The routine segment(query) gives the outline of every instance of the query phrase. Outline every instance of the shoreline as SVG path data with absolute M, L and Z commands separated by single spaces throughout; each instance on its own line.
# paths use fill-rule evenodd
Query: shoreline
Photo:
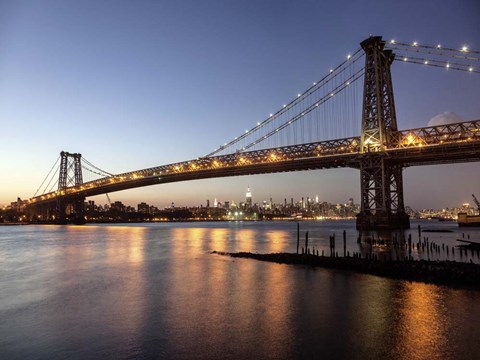
M 215 254 L 223 256 L 229 256 L 235 258 L 245 258 L 290 265 L 299 265 L 337 269 L 360 273 L 375 275 L 400 280 L 422 282 L 430 284 L 443 285 L 453 288 L 459 288 L 473 290 L 480 290 L 480 265 L 471 263 L 466 263 L 451 261 L 402 260 L 400 261 L 385 261 L 354 257 L 335 257 L 319 256 L 308 254 L 282 253 L 275 253 L 263 254 L 244 252 L 233 253 L 212 251 L 211 254 Z

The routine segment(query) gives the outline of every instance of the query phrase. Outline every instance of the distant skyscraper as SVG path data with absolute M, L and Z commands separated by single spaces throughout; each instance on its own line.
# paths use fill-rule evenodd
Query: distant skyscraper
M 216 197 L 214 200 L 214 207 L 217 208 L 218 204 Z
M 318 205 L 319 199 L 317 194 L 315 198 L 315 203 L 317 203 Z
M 250 208 L 251 206 L 252 208 L 252 196 L 251 191 L 249 186 L 247 187 L 246 198 L 246 206 Z

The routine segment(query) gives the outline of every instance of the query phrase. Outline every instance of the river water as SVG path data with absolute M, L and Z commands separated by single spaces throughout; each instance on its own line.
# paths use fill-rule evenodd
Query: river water
M 145 359 L 154 358 L 177 359 L 281 359 L 304 358 L 343 359 L 480 359 L 480 291 L 463 290 L 335 270 L 278 264 L 214 255 L 211 251 L 296 252 L 296 224 L 291 222 L 224 222 L 220 223 L 167 223 L 119 225 L 51 226 L 0 226 L 0 359 Z M 309 242 L 320 251 L 328 251 L 329 235 L 336 234 L 338 251 L 343 253 L 342 231 L 347 233 L 347 251 L 365 252 L 365 245 L 358 245 L 353 221 L 317 221 L 300 223 L 303 245 L 305 232 L 309 230 Z M 422 228 L 452 229 L 454 233 L 424 233 L 439 244 L 455 245 L 455 238 L 468 237 L 475 241 L 480 240 L 480 229 L 459 230 L 454 223 L 422 222 Z M 455 260 L 479 262 L 475 254 L 461 259 L 457 251 Z M 424 257 L 428 255 L 414 250 L 413 257 Z M 391 251 L 384 247 L 374 247 L 375 252 Z M 416 223 L 412 223 L 412 236 L 416 237 Z

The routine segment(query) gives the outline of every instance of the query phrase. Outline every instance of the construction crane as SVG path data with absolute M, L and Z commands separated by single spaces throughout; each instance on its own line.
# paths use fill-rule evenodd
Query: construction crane
M 477 206 L 478 211 L 480 211 L 480 203 L 474 194 L 472 194 L 473 199 L 475 203 Z
M 112 205 L 112 203 L 110 198 L 108 194 L 109 193 L 104 194 L 106 195 L 110 208 Z

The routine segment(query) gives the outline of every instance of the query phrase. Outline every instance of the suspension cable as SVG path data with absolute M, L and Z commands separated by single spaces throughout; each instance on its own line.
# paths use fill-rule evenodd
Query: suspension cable
M 431 46 L 433 45 L 423 44 L 418 44 L 418 42 L 415 42 L 411 44 L 402 42 L 398 42 L 393 40 L 386 44 L 386 46 L 392 48 L 398 45 L 410 48 L 423 49 L 428 49 L 435 50 L 440 52 L 442 51 L 453 52 L 457 53 L 480 54 L 480 51 L 468 49 L 467 47 L 463 47 L 462 49 L 458 49 L 450 47 L 445 47 L 441 45 Z
M 113 176 L 113 175 L 106 173 L 101 173 L 97 171 L 93 170 L 86 166 L 82 164 L 82 168 L 85 170 L 86 170 L 91 173 L 104 177 L 105 177 L 105 174 L 108 174 L 109 176 Z
M 60 155 L 56 160 L 55 162 L 46 176 L 38 188 L 33 196 L 34 198 L 38 193 L 39 191 L 42 187 L 47 179 L 50 175 L 57 164 L 60 158 Z
M 114 175 L 110 173 L 99 168 L 90 162 L 85 158 L 83 156 L 82 161 L 83 162 L 84 162 L 91 167 L 96 170 L 100 172 L 101 174 L 96 173 L 99 175 L 115 176 Z M 92 172 L 94 172 L 93 170 Z
M 452 66 L 452 63 L 447 62 L 438 60 L 430 59 L 426 60 L 418 58 L 414 58 L 410 57 L 410 58 L 405 57 L 401 59 L 395 59 L 395 61 L 407 62 L 410 63 L 417 64 L 434 67 L 443 68 L 460 71 L 474 73 L 480 73 L 480 71 L 468 65 L 464 65 L 460 64 Z
M 341 73 L 350 67 L 363 56 L 361 49 L 357 49 L 352 55 L 347 56 L 347 60 L 345 60 L 339 65 L 333 69 L 319 81 L 315 82 L 306 90 L 281 108 L 277 112 L 270 114 L 269 117 L 241 135 L 219 147 L 212 152 L 206 155 L 206 157 L 212 156 L 228 148 L 249 136 L 278 118 L 299 103 L 304 100 L 334 79 Z
M 331 99 L 337 94 L 345 89 L 356 81 L 363 76 L 364 69 L 362 68 L 348 78 L 346 82 L 344 82 L 333 89 L 333 91 L 323 97 L 318 101 L 311 105 L 282 124 L 265 135 L 242 148 L 242 150 L 245 150 L 264 141 L 265 140 L 275 134 L 279 131 L 284 129 L 288 127 L 312 111 L 317 107 L 321 105 Z

